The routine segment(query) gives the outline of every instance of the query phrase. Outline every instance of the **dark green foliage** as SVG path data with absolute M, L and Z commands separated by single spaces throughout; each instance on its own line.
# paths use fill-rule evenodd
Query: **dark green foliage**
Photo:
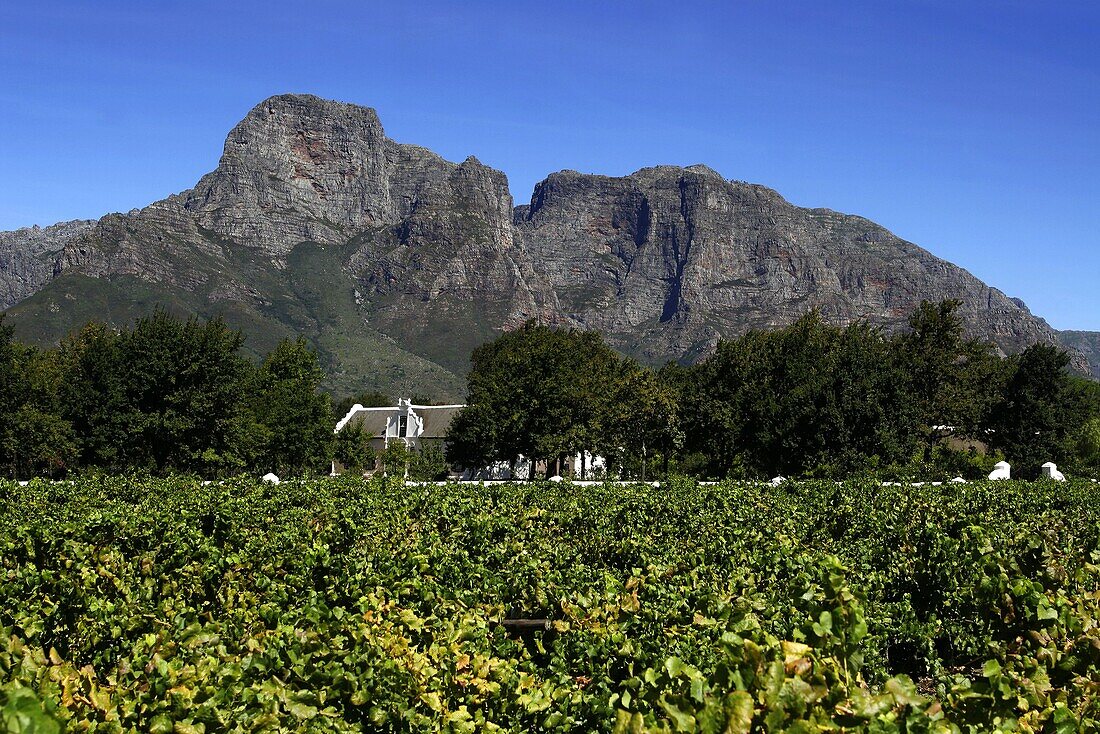
M 218 320 L 202 323 L 193 318 L 183 322 L 158 309 L 151 317 L 138 320 L 133 329 L 118 334 L 118 368 L 126 401 L 121 414 L 127 436 L 122 448 L 122 465 L 157 472 L 176 470 L 210 473 L 242 467 L 245 463 L 240 451 L 246 419 L 241 389 L 250 366 L 239 353 L 243 337 Z
M 443 447 L 437 443 L 422 443 L 419 448 L 411 453 L 409 468 L 409 478 L 414 480 L 431 481 L 439 481 L 447 478 L 449 468 L 445 455 Z
M 126 448 L 128 444 L 130 403 L 124 383 L 124 367 L 120 336 L 101 324 L 91 323 L 62 343 L 59 350 L 65 369 L 66 376 L 62 414 L 72 424 L 79 439 L 79 465 L 112 469 L 125 467 L 127 463 Z
M 329 400 L 326 394 L 319 392 L 319 385 L 323 377 L 316 354 L 308 348 L 303 338 L 293 341 L 284 341 L 268 354 L 258 368 L 252 382 L 252 411 L 264 437 L 257 462 L 279 475 L 319 472 L 327 472 L 333 438 Z
M 73 425 L 80 443 L 80 465 L 115 470 L 133 468 L 151 472 L 184 471 L 211 474 L 239 471 L 247 467 L 252 451 L 251 421 L 244 398 L 244 388 L 253 368 L 239 353 L 242 337 L 218 320 L 202 323 L 194 319 L 181 321 L 158 309 L 151 317 L 139 319 L 132 329 L 115 332 L 93 323 L 64 343 L 59 351 L 67 375 L 62 414 Z
M 404 441 L 396 440 L 389 442 L 379 456 L 380 468 L 385 476 L 403 478 L 408 476 L 413 457 L 413 453 Z
M 472 356 L 467 407 L 453 420 L 445 453 L 452 466 L 477 468 L 527 457 L 551 474 L 564 472 L 563 459 L 584 451 L 604 456 L 613 476 L 647 478 L 684 474 L 709 477 L 844 476 L 872 474 L 891 479 L 937 479 L 981 476 L 994 456 L 1006 458 L 1021 476 L 1036 476 L 1041 462 L 1055 461 L 1074 474 L 1100 473 L 1096 423 L 1100 418 L 1100 385 L 1068 376 L 1066 355 L 1050 345 L 1038 345 L 1008 360 L 995 357 L 989 344 L 963 338 L 956 302 L 922 303 L 905 334 L 890 338 L 868 325 L 829 326 L 815 311 L 788 327 L 719 343 L 716 353 L 693 367 L 669 366 L 655 372 L 615 353 L 594 333 L 561 330 L 530 323 L 478 348 Z M 11 330 L 0 324 L 0 472 L 10 477 L 63 476 L 81 468 L 227 476 L 241 471 L 294 475 L 325 472 L 335 450 L 348 469 L 367 470 L 375 459 L 354 434 L 333 437 L 332 424 L 354 404 L 391 405 L 388 396 L 373 391 L 347 397 L 332 410 L 319 388 L 325 376 L 316 354 L 302 338 L 276 343 L 258 367 L 241 355 L 243 336 L 220 321 L 180 320 L 161 310 L 122 331 L 91 323 L 53 350 L 40 350 L 13 342 Z M 415 476 L 439 476 L 435 455 L 420 458 Z M 412 458 L 389 457 L 404 476 Z
M 5 325 L 0 314 L 0 427 L 0 467 L 9 476 L 27 477 L 36 475 L 61 476 L 76 460 L 76 445 L 72 424 L 60 416 L 63 375 L 55 353 L 41 351 L 13 341 L 12 330 Z
M 445 451 L 447 459 L 455 466 L 468 467 L 482 467 L 490 464 L 502 455 L 496 437 L 501 427 L 497 416 L 494 412 L 495 406 L 488 402 L 471 402 L 454 416 L 448 430 Z
M 477 467 L 534 456 L 556 471 L 555 459 L 584 449 L 604 455 L 617 475 L 640 478 L 685 473 L 708 477 L 761 478 L 783 475 L 842 477 L 867 473 L 891 479 L 940 479 L 986 476 L 996 458 L 1006 458 L 1027 476 L 1037 475 L 1041 462 L 1070 460 L 1069 469 L 1093 473 L 1100 462 L 1093 450 L 1089 421 L 1100 417 L 1100 386 L 1068 376 L 1066 355 L 1051 346 L 1035 346 L 1008 360 L 996 356 L 990 343 L 964 338 L 957 300 L 922 303 L 909 320 L 910 330 L 893 338 L 861 322 L 844 327 L 830 326 L 814 311 L 787 327 L 719 342 L 716 353 L 693 367 L 668 365 L 657 373 L 614 355 L 595 334 L 556 330 L 531 323 L 474 351 L 469 379 L 469 406 L 454 419 L 448 439 L 448 455 L 454 464 Z
M 442 446 L 435 442 L 422 443 L 417 449 L 410 449 L 402 440 L 392 440 L 379 457 L 382 472 L 387 476 L 405 478 L 418 481 L 439 481 L 448 478 L 449 466 Z
M 630 360 L 623 360 L 620 364 L 613 391 L 604 405 L 603 434 L 588 447 L 605 456 L 626 475 L 643 479 L 658 472 L 667 476 L 670 458 L 683 449 L 684 436 L 680 426 L 679 410 L 675 391 L 662 375 L 642 367 Z
M 594 333 L 555 329 L 529 322 L 522 327 L 474 350 L 468 381 L 468 407 L 459 413 L 452 425 L 447 455 L 452 464 L 479 467 L 494 461 L 513 461 L 520 456 L 546 461 L 552 473 L 559 467 L 558 462 L 571 454 L 607 445 L 617 426 L 611 426 L 609 405 L 622 395 L 621 376 L 626 368 L 623 360 Z
M 1085 421 L 1071 434 L 1069 449 L 1076 468 L 1081 471 L 1087 471 L 1100 474 L 1100 416 Z
M 75 469 L 134 470 L 154 473 L 187 472 L 220 477 L 244 471 L 298 474 L 326 470 L 332 449 L 332 425 L 327 396 L 317 391 L 322 375 L 313 352 L 300 339 L 276 345 L 258 368 L 241 356 L 242 335 L 219 321 L 180 320 L 159 309 L 151 317 L 139 319 L 131 329 L 116 331 L 91 323 L 51 351 L 41 351 L 12 342 L 10 329 L 0 330 L 0 469 L 11 477 L 59 476 Z
M 85 478 L 72 484 L 0 485 L 0 722 L 21 716 L 48 732 L 54 717 L 69 731 L 412 731 L 923 732 L 1096 732 L 1100 719 L 1096 682 L 1100 677 L 1100 488 L 1092 482 L 884 487 L 875 482 L 701 485 L 683 480 L 651 486 L 549 484 L 414 486 L 392 479 L 294 480 L 277 485 L 239 479 L 206 486 L 186 479 Z M 501 621 L 519 616 L 552 620 L 549 631 L 510 634 Z
M 924 448 L 926 459 L 939 439 L 954 434 L 973 436 L 988 425 L 990 410 L 998 398 L 1007 373 L 1001 361 L 994 355 L 992 343 L 964 338 L 962 322 L 957 313 L 960 302 L 956 300 L 945 300 L 938 303 L 923 301 L 909 319 L 910 331 L 897 339 L 895 345 L 906 379 L 907 396 L 915 419 L 925 439 Z
M 360 423 L 346 427 L 335 435 L 333 458 L 341 464 L 345 471 L 352 473 L 361 473 L 366 470 L 374 468 L 375 460 L 375 453 L 369 443 L 371 437 L 365 433 Z
M 826 325 L 814 312 L 787 328 L 770 332 L 752 332 L 740 339 L 719 344 L 717 353 L 698 367 L 688 389 L 688 442 L 710 458 L 710 474 L 725 477 L 745 472 L 758 476 L 804 473 L 813 470 L 842 474 L 905 458 L 911 453 L 914 438 L 904 372 L 897 366 L 888 342 L 875 330 L 860 323 L 844 328 Z
M 716 354 L 695 367 L 671 371 L 681 403 L 687 451 L 699 453 L 683 465 L 702 465 L 703 476 L 766 477 L 781 474 L 842 477 L 866 471 L 890 479 L 939 479 L 986 476 L 996 458 L 1006 458 L 1028 476 L 1038 475 L 1040 463 L 1088 454 L 1088 432 L 1081 429 L 1074 440 L 1068 426 L 1086 426 L 1091 417 L 1100 417 L 1100 387 L 1068 376 L 1066 356 L 1051 346 L 1036 346 L 1007 361 L 995 356 L 990 344 L 964 338 L 955 300 L 934 304 L 925 301 L 910 319 L 910 331 L 891 339 L 860 323 L 842 329 L 825 324 L 813 313 L 788 327 L 770 332 L 753 332 L 737 340 L 720 343 Z M 1073 468 L 1093 472 L 1088 459 L 1074 462 Z
M 1022 466 L 1026 476 L 1036 476 L 1042 463 L 1048 461 L 1062 462 L 1068 437 L 1072 428 L 1080 424 L 1080 415 L 1071 404 L 1071 381 L 1066 369 L 1070 361 L 1065 352 L 1050 345 L 1034 345 L 1015 357 L 1010 358 L 1011 373 L 1000 399 L 993 409 L 991 443 Z

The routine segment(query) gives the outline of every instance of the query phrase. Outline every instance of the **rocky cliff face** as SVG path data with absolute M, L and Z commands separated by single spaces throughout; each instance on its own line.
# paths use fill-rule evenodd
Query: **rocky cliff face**
M 25 299 L 46 285 L 54 275 L 57 256 L 68 243 L 89 231 L 94 225 L 95 221 L 75 220 L 56 224 L 44 228 L 35 226 L 7 232 L 0 232 L 0 310 L 6 309 Z
M 770 188 L 728 180 L 703 165 L 686 168 L 660 167 L 645 169 L 620 179 L 565 172 L 552 175 L 537 186 L 530 205 L 516 210 L 516 227 L 522 241 L 555 289 L 563 316 L 580 325 L 607 333 L 619 347 L 651 361 L 709 350 L 718 338 L 788 324 L 813 307 L 838 324 L 860 319 L 889 328 L 899 327 L 922 299 L 958 298 L 968 331 L 996 342 L 1006 352 L 1015 352 L 1035 342 L 1053 342 L 1057 337 L 1047 324 L 1030 313 L 1023 304 L 982 283 L 967 272 L 894 235 L 866 219 L 822 209 L 805 209 L 791 205 Z
M 1058 333 L 1060 342 L 1066 347 L 1084 356 L 1091 368 L 1092 375 L 1100 379 L 1100 332 L 1084 331 L 1062 331 Z
M 560 171 L 538 185 L 529 204 L 513 208 L 505 176 L 472 158 L 451 163 L 425 149 L 389 140 L 373 110 L 303 95 L 282 95 L 260 103 L 229 133 L 219 165 L 193 188 L 126 215 L 0 235 L 0 298 L 23 337 L 51 342 L 89 316 L 122 319 L 157 301 L 183 311 L 222 316 L 266 345 L 274 335 L 307 334 L 322 353 L 337 389 L 370 387 L 455 397 L 470 349 L 529 318 L 602 331 L 618 348 L 651 362 L 691 358 L 709 351 L 720 337 L 789 323 L 814 306 L 835 323 L 861 319 L 896 328 L 922 298 L 960 297 L 968 328 L 1010 352 L 1057 336 L 1023 306 L 960 269 L 858 217 L 793 206 L 767 187 L 726 180 L 705 166 L 648 168 L 620 179 Z

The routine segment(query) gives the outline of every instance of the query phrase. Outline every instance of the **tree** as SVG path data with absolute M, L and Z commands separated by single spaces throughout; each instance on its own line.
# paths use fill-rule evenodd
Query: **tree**
M 991 444 L 1002 451 L 1010 463 L 1017 465 L 1022 476 L 1038 475 L 1042 462 L 1063 460 L 1074 417 L 1071 398 L 1071 383 L 1067 369 L 1070 360 L 1067 354 L 1053 345 L 1038 344 L 1027 348 L 1020 354 L 1010 359 L 1011 372 L 1001 398 L 993 408 Z
M 529 322 L 522 327 L 474 350 L 468 382 L 468 406 L 456 416 L 449 430 L 447 456 L 453 462 L 468 466 L 479 466 L 500 460 L 514 464 L 520 455 L 532 461 L 545 460 L 550 473 L 560 472 L 563 458 L 598 445 L 606 425 L 608 401 L 612 399 L 621 358 L 603 342 L 598 334 L 573 330 L 559 330 Z
M 124 375 L 126 367 L 121 350 L 121 336 L 102 324 L 90 323 L 61 343 L 58 351 L 65 376 L 61 409 L 63 416 L 70 421 L 77 438 L 78 463 L 82 466 L 98 467 L 111 470 L 123 470 L 128 464 L 128 446 L 133 442 L 129 430 L 132 407 L 126 392 Z
M 366 433 L 361 424 L 347 426 L 335 435 L 333 458 L 340 463 L 346 472 L 359 473 L 369 468 L 373 469 L 375 461 L 375 453 L 369 444 L 370 437 Z
M 424 443 L 416 450 L 411 452 L 408 475 L 412 479 L 420 481 L 435 481 L 446 479 L 448 472 L 448 465 L 442 447 L 435 443 Z
M 445 454 L 448 461 L 455 466 L 475 469 L 488 466 L 501 458 L 502 454 L 498 447 L 500 443 L 497 436 L 497 427 L 501 424 L 494 419 L 492 412 L 494 406 L 486 402 L 468 405 L 454 416 L 449 428 L 445 444 Z M 506 459 L 514 462 L 514 456 Z
M 992 407 L 997 398 L 1005 376 L 1003 365 L 989 342 L 964 338 L 962 321 L 958 315 L 959 300 L 947 299 L 936 303 L 924 300 L 909 318 L 910 331 L 900 336 L 895 343 L 900 361 L 908 376 L 908 386 L 917 421 L 922 428 L 925 458 L 930 458 L 933 447 L 950 434 L 975 435 L 987 425 Z
M 906 395 L 889 346 L 879 331 L 859 322 L 843 329 L 825 324 L 816 312 L 811 312 L 790 326 L 770 332 L 753 331 L 736 340 L 719 342 L 716 353 L 696 368 L 687 385 L 684 409 L 689 446 L 700 448 L 708 458 L 711 475 L 727 476 L 745 473 L 768 476 L 820 470 L 840 474 L 904 456 L 911 443 Z
M 1100 471 L 1100 416 L 1088 420 L 1072 435 L 1071 446 L 1075 467 L 1079 469 L 1095 473 Z
M 256 372 L 252 387 L 252 410 L 257 423 L 263 427 L 264 442 L 258 459 L 261 466 L 281 476 L 324 471 L 332 455 L 333 427 L 328 395 L 319 391 L 319 385 L 324 376 L 314 352 L 308 348 L 303 337 L 294 341 L 284 340 L 267 355 Z
M 137 320 L 132 328 L 116 332 L 92 323 L 62 345 L 60 358 L 68 377 L 63 404 L 64 417 L 72 423 L 78 439 L 81 464 L 114 470 L 139 469 L 161 473 L 180 471 L 217 475 L 239 471 L 248 465 L 255 428 L 246 409 L 245 383 L 253 367 L 239 354 L 243 336 L 217 319 L 203 323 L 194 318 L 182 321 L 157 308 L 151 316 Z
M 384 473 L 389 476 L 408 477 L 413 455 L 405 441 L 398 439 L 389 441 L 379 458 Z
M 11 478 L 28 478 L 41 475 L 58 477 L 73 466 L 77 454 L 72 425 L 59 415 L 59 386 L 64 382 L 54 353 L 33 348 L 15 342 L 11 328 L 6 326 L 0 315 L 0 467 Z
M 595 446 L 603 456 L 624 468 L 634 469 L 633 474 L 645 480 L 650 461 L 659 461 L 667 475 L 669 459 L 683 447 L 684 434 L 679 425 L 678 405 L 673 387 L 661 379 L 659 375 L 631 360 L 622 360 L 614 384 L 614 392 L 607 403 L 606 416 L 602 422 L 605 428 L 599 442 Z
M 208 474 L 236 470 L 245 466 L 244 437 L 248 430 L 243 387 L 250 366 L 239 353 L 243 338 L 241 333 L 230 329 L 219 319 L 203 322 L 193 317 L 183 322 L 159 309 L 150 317 L 138 319 L 132 330 L 121 332 L 119 353 L 124 367 L 123 384 L 127 400 L 128 440 L 125 457 L 130 466 L 145 467 L 158 472 L 187 471 Z

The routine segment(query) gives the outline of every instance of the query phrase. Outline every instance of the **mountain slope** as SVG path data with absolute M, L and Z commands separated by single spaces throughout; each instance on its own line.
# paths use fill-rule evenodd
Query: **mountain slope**
M 529 204 L 513 207 L 505 176 L 471 157 L 458 164 L 386 137 L 374 110 L 304 95 L 281 95 L 258 104 L 228 135 L 218 166 L 192 188 L 129 214 L 0 235 L 0 287 L 20 337 L 50 344 L 91 317 L 121 324 L 161 302 L 176 312 L 222 317 L 250 336 L 249 348 L 260 354 L 286 335 L 304 334 L 321 353 L 332 389 L 343 392 L 371 389 L 457 398 L 471 348 L 529 318 L 600 330 L 619 348 L 653 364 L 707 353 L 719 337 L 791 322 L 812 306 L 837 323 L 861 318 L 896 329 L 921 298 L 960 297 L 968 330 L 994 340 L 1006 353 L 1058 338 L 1053 330 L 1019 303 L 949 263 L 859 217 L 793 206 L 765 187 L 726 180 L 705 166 L 648 168 L 619 179 L 561 171 L 538 184 Z
M 0 232 L 0 310 L 6 309 L 33 294 L 51 280 L 55 273 L 55 257 L 67 243 L 90 230 L 94 225 L 95 221 L 75 220 L 56 224 L 43 228 L 36 226 L 9 232 Z
M 1094 377 L 1100 377 L 1100 332 L 1088 331 L 1059 331 L 1058 335 L 1060 342 L 1067 348 L 1072 349 L 1081 354 L 1087 359 Z
M 969 331 L 996 342 L 1005 352 L 1017 352 L 1031 343 L 1056 340 L 1053 330 L 1017 301 L 868 220 L 823 209 L 805 209 L 788 204 L 776 191 L 757 185 L 727 181 L 704 165 L 685 168 L 655 167 L 618 179 L 563 171 L 538 184 L 530 205 L 516 209 L 516 227 L 524 244 L 554 285 L 561 310 L 570 320 L 609 334 L 617 346 L 650 361 L 709 350 L 718 338 L 790 323 L 811 308 L 818 308 L 828 320 L 841 323 L 859 318 L 888 328 L 900 326 L 922 299 L 960 298 L 962 316 Z

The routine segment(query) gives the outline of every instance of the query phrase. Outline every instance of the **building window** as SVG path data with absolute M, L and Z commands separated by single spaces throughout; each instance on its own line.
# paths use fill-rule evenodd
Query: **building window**
M 408 418 L 407 414 L 399 415 L 398 436 L 401 437 L 408 437 Z

